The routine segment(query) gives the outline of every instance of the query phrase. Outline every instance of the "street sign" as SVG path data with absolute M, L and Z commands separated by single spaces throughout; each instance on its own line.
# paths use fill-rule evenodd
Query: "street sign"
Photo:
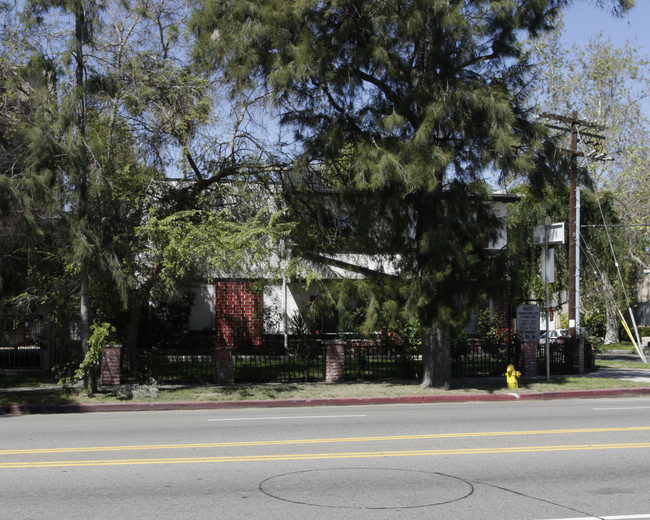
M 554 255 L 554 249 L 550 248 L 546 248 L 541 254 L 541 270 L 540 275 L 544 283 L 550 284 L 555 282 L 554 277 L 555 272 Z
M 540 333 L 540 308 L 536 305 L 521 305 L 517 307 L 516 317 L 517 321 L 517 333 L 522 340 L 526 341 L 539 341 Z
M 542 245 L 563 244 L 565 241 L 565 226 L 564 222 L 559 223 L 553 223 L 549 225 L 534 226 L 534 245 Z

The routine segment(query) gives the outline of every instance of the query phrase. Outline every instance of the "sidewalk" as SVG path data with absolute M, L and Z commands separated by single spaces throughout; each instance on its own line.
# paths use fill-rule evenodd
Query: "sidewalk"
M 638 362 L 638 368 L 601 368 L 596 372 L 585 374 L 585 377 L 597 377 L 635 381 L 643 383 L 650 383 L 650 364 L 644 364 L 636 353 L 631 351 L 606 351 L 598 356 L 599 359 L 606 359 L 616 361 Z
M 600 368 L 597 372 L 593 373 L 585 374 L 584 377 L 598 377 L 602 378 L 626 380 L 646 383 L 650 383 L 650 367 L 645 369 L 641 368 L 640 369 L 622 368 Z

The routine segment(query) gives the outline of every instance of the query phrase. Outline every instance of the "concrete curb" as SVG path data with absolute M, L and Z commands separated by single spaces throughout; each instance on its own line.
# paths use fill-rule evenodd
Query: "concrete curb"
M 564 391 L 536 393 L 482 394 L 456 394 L 450 395 L 359 398 L 294 399 L 282 400 L 230 401 L 164 402 L 154 402 L 90 404 L 16 404 L 0 406 L 0 415 L 18 415 L 41 414 L 107 412 L 142 411 L 201 410 L 228 409 L 306 407 L 399 404 L 458 403 L 466 402 L 531 401 L 609 397 L 628 397 L 650 395 L 650 387 L 646 388 L 636 388 Z

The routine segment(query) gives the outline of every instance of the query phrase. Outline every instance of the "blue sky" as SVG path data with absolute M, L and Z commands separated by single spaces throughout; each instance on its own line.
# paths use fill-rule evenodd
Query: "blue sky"
M 575 1 L 573 6 L 565 11 L 564 18 L 565 27 L 564 40 L 568 45 L 584 43 L 595 33 L 602 32 L 604 36 L 609 38 L 615 46 L 622 46 L 627 41 L 636 41 L 644 50 L 643 54 L 650 54 L 650 0 L 636 0 L 635 5 L 630 11 L 621 18 L 616 18 L 603 9 L 596 8 L 589 0 Z
M 595 7 L 591 0 L 576 0 L 573 6 L 564 11 L 564 32 L 563 39 L 567 47 L 585 43 L 594 35 L 600 32 L 617 47 L 623 47 L 628 42 L 635 44 L 641 49 L 640 56 L 650 56 L 650 0 L 636 0 L 635 5 L 630 11 L 619 18 L 610 14 L 607 10 Z M 646 99 L 642 104 L 645 115 L 650 118 L 650 99 Z

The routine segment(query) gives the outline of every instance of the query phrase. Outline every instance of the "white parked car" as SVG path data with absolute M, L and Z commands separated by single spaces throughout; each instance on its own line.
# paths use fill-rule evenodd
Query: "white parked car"
M 564 337 L 568 337 L 568 330 L 564 329 L 559 329 L 555 330 L 549 330 L 549 341 L 556 341 L 560 338 Z M 546 331 L 540 334 L 540 342 L 545 341 L 546 339 Z

